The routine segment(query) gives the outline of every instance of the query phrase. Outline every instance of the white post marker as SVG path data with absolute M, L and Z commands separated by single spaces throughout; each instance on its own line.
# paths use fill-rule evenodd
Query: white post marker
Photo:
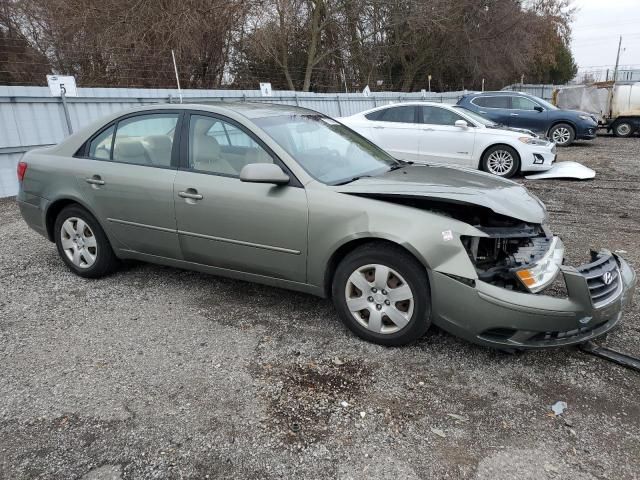
M 47 82 L 52 96 L 61 98 L 62 105 L 68 134 L 73 134 L 73 127 L 71 121 L 66 99 L 68 97 L 78 97 L 75 77 L 71 76 L 47 75 Z
M 74 76 L 50 75 L 46 75 L 47 81 L 52 96 L 57 97 L 61 97 L 63 90 L 66 97 L 78 97 L 76 82 Z
M 271 83 L 267 82 L 260 82 L 260 86 L 261 94 L 262 97 L 271 97 L 272 95 L 272 88 Z

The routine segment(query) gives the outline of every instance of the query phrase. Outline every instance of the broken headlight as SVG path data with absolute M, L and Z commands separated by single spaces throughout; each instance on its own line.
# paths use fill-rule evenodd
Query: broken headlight
M 563 261 L 564 253 L 564 246 L 561 240 L 557 237 L 553 237 L 548 250 L 543 256 L 532 264 L 520 269 L 515 270 L 516 276 L 527 290 L 533 293 L 539 292 L 551 284 L 555 279 L 559 271 Z

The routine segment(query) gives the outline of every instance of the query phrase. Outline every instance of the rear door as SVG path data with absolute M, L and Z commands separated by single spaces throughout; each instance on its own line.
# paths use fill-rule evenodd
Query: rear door
M 220 268 L 299 282 L 306 282 L 306 266 L 308 210 L 306 192 L 284 165 L 260 140 L 238 123 L 225 117 L 207 113 L 187 115 L 182 133 L 181 166 L 175 179 L 174 198 L 178 232 L 184 260 Z M 251 163 L 277 163 L 293 178 L 288 186 L 241 182 L 238 175 L 243 167 Z
M 510 96 L 506 95 L 482 95 L 472 99 L 470 103 L 474 106 L 474 110 L 485 117 L 497 123 L 504 125 L 508 125 L 510 114 L 511 105 Z
M 535 102 L 527 97 L 521 96 L 513 96 L 511 99 L 511 107 L 508 126 L 516 128 L 530 129 L 536 132 L 545 132 L 548 121 L 548 112 Z M 539 110 L 534 109 L 538 107 Z
M 434 106 L 420 106 L 419 117 L 422 123 L 423 130 L 420 143 L 420 158 L 428 161 L 442 163 L 452 163 L 465 166 L 475 166 L 472 160 L 476 133 L 476 129 L 472 124 L 466 128 L 455 126 L 456 120 L 463 120 L 468 123 L 468 121 L 456 113 L 446 108 Z
M 421 126 L 418 121 L 417 114 L 417 108 L 413 105 L 398 105 L 373 112 L 367 116 L 370 122 L 370 138 L 377 144 L 396 158 L 408 161 L 420 160 L 419 151 L 419 145 L 421 133 Z
M 182 112 L 177 110 L 162 110 L 124 116 L 103 129 L 87 142 L 77 163 L 77 180 L 83 191 L 83 197 L 105 227 L 122 244 L 124 249 L 169 258 L 180 258 L 180 250 L 177 236 L 173 198 L 173 183 L 176 175 L 179 152 L 173 138 L 182 118 Z

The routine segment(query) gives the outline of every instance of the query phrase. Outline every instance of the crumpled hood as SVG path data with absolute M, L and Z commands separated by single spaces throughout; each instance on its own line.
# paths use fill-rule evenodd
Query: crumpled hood
M 522 186 L 515 182 L 482 172 L 465 168 L 432 164 L 428 165 L 411 165 L 374 177 L 365 177 L 345 185 L 334 187 L 340 192 L 350 194 L 370 194 L 424 197 L 439 200 L 478 205 L 490 209 L 496 213 L 528 222 L 542 224 L 546 217 L 546 210 L 542 202 L 532 195 Z

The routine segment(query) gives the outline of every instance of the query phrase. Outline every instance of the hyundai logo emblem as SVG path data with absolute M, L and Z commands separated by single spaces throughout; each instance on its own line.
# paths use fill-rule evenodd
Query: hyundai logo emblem
M 602 276 L 601 278 L 605 285 L 610 285 L 613 281 L 613 276 L 611 272 L 605 272 Z

